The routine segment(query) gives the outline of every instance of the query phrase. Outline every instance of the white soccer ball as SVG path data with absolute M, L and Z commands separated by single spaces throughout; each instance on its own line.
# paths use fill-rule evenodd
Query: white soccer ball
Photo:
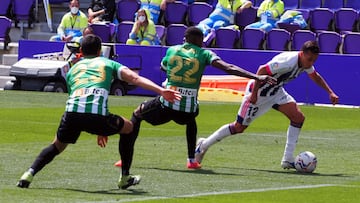
M 298 172 L 305 173 L 311 173 L 316 169 L 317 163 L 317 159 L 315 155 L 312 152 L 308 151 L 304 151 L 306 152 L 301 152 L 300 154 L 296 156 L 295 161 L 295 167 Z

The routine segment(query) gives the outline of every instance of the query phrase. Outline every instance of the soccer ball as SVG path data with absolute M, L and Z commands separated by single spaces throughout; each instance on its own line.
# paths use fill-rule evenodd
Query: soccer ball
M 308 151 L 304 151 L 306 152 L 301 152 L 300 154 L 296 156 L 295 161 L 295 167 L 298 172 L 305 173 L 311 173 L 316 169 L 317 163 L 317 159 L 315 155 L 312 152 Z

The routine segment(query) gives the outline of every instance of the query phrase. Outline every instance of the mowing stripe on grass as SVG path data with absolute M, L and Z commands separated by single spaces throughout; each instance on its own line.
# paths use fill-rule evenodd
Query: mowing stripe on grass
M 252 193 L 257 192 L 278 191 L 282 190 L 301 189 L 305 189 L 314 188 L 327 187 L 338 186 L 340 185 L 332 184 L 319 184 L 317 185 L 307 185 L 297 186 L 285 187 L 265 188 L 251 189 L 239 190 L 229 191 L 213 192 L 201 193 L 184 195 L 168 196 L 155 196 L 140 198 L 125 199 L 110 201 L 96 201 L 94 202 L 101 203 L 122 202 L 133 202 L 137 201 L 156 200 L 164 199 L 181 198 L 188 198 L 205 196 L 216 195 L 234 194 L 239 193 Z

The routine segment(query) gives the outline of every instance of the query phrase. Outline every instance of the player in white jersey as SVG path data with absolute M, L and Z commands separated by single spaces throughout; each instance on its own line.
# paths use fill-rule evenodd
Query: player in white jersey
M 313 65 L 317 59 L 319 54 L 319 47 L 315 41 L 306 41 L 301 50 L 297 52 L 284 52 L 279 54 L 266 64 L 259 67 L 257 74 L 262 75 L 269 75 L 277 78 L 277 84 L 260 83 L 252 80 L 248 83 L 243 101 L 238 112 L 237 119 L 232 123 L 224 125 L 207 138 L 199 138 L 195 152 L 195 158 L 200 164 L 209 147 L 230 135 L 241 133 L 248 127 L 253 120 L 267 112 L 271 107 L 282 113 L 291 121 L 287 131 L 287 139 L 281 165 L 285 169 L 294 168 L 294 158 L 293 154 L 295 149 L 299 134 L 305 118 L 303 114 L 297 105 L 295 99 L 284 90 L 283 85 L 297 77 L 301 72 L 306 72 L 311 79 L 328 93 L 332 104 L 338 103 L 338 97 L 322 77 L 315 69 Z
M 33 178 L 42 168 L 54 159 L 58 155 L 65 150 L 68 144 L 75 144 L 82 131 L 97 135 L 108 136 L 121 133 L 128 133 L 132 131 L 133 127 L 132 122 L 125 118 L 108 112 L 108 96 L 112 80 L 116 78 L 139 86 L 157 93 L 172 102 L 182 99 L 180 93 L 176 91 L 162 88 L 146 78 L 140 76 L 128 68 L 116 62 L 103 57 L 99 57 L 101 50 L 101 39 L 97 36 L 91 34 L 84 37 L 81 43 L 81 49 L 84 59 L 74 65 L 67 74 L 67 82 L 69 97 L 66 103 L 66 108 L 59 125 L 54 141 L 48 146 L 41 151 L 31 166 L 21 177 L 16 186 L 23 188 L 28 188 Z M 118 186 L 123 189 L 140 182 L 140 176 L 120 176 Z M 101 142 L 105 142 L 102 138 Z

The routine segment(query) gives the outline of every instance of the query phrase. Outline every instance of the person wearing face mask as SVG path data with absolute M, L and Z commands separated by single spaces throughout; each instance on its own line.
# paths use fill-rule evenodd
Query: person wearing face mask
M 159 45 L 160 41 L 157 35 L 155 26 L 154 22 L 150 19 L 150 12 L 146 9 L 139 9 L 137 13 L 136 21 L 135 22 L 130 33 L 129 34 L 129 38 L 126 42 L 126 44 L 133 45 L 137 44 L 142 45 Z
M 71 0 L 69 4 L 70 12 L 66 13 L 62 18 L 60 25 L 58 27 L 57 32 L 58 34 L 50 38 L 50 41 L 60 41 L 69 42 L 73 40 L 78 37 L 81 37 L 82 35 L 83 30 L 88 26 L 88 19 L 86 15 L 81 11 L 79 10 L 80 4 L 78 0 Z

